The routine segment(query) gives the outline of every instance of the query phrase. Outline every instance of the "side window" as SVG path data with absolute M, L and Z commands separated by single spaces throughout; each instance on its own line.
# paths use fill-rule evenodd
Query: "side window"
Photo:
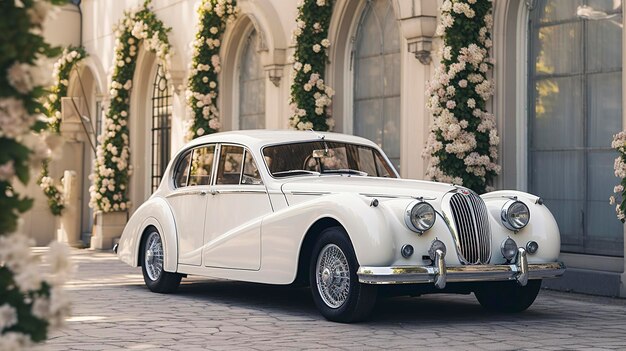
M 258 185 L 263 184 L 258 169 L 250 152 L 246 150 L 245 154 L 245 158 L 243 174 L 241 181 L 241 185 Z
M 207 145 L 209 146 L 204 146 L 194 149 L 191 159 L 191 171 L 189 179 L 189 186 L 200 185 L 210 185 L 215 149 L 215 145 Z
M 176 169 L 174 173 L 174 185 L 176 188 L 183 187 L 187 186 L 189 172 L 189 168 L 190 160 L 192 152 L 189 151 L 181 158 L 177 165 Z
M 377 151 L 376 154 L 376 166 L 379 178 L 380 177 L 393 178 L 397 178 L 396 177 L 393 173 L 389 167 L 387 163 Z
M 216 185 L 224 185 L 239 184 L 241 175 L 243 157 L 244 151 L 243 147 L 228 145 L 222 145 L 221 150 L 218 168 L 217 179 Z

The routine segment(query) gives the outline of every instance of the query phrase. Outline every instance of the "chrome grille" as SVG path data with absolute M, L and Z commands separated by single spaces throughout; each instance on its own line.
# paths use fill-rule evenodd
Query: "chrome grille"
M 461 261 L 465 264 L 486 264 L 490 261 L 491 245 L 491 236 L 487 209 L 482 199 L 475 194 L 471 192 L 467 195 L 459 193 L 454 194 L 450 200 L 450 205 L 457 232 L 457 247 Z

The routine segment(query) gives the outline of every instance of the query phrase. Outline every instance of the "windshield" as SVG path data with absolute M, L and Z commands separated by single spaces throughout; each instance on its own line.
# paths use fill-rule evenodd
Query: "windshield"
M 297 176 L 315 174 L 333 174 L 342 173 L 363 176 L 397 178 L 393 169 L 376 149 L 366 146 L 329 141 L 308 142 L 278 145 L 265 147 L 263 151 L 265 161 L 272 176 L 276 177 Z

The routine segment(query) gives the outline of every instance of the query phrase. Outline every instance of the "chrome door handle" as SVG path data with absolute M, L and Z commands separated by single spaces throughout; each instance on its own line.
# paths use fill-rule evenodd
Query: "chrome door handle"
M 207 191 L 203 190 L 198 193 L 203 196 L 207 195 Z

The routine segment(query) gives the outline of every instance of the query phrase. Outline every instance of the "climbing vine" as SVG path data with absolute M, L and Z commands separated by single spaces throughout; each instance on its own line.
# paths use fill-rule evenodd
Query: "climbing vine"
M 221 60 L 219 55 L 222 38 L 228 24 L 234 21 L 239 12 L 235 0 L 203 0 L 198 9 L 199 21 L 197 25 L 197 32 L 193 44 L 192 59 L 190 67 L 190 75 L 187 88 L 187 103 L 191 116 L 186 137 L 189 140 L 203 135 L 218 132 L 221 126 L 217 102 L 219 91 L 218 76 L 221 70 Z
M 93 184 L 90 188 L 91 199 L 90 206 L 103 212 L 120 211 L 126 210 L 130 205 L 127 193 L 128 183 L 132 170 L 129 164 L 130 153 L 128 121 L 129 117 L 130 97 L 136 65 L 139 45 L 143 44 L 146 49 L 156 53 L 159 63 L 166 73 L 166 78 L 169 78 L 171 48 L 168 39 L 168 34 L 172 28 L 166 27 L 149 8 L 150 1 L 148 0 L 137 10 L 125 12 L 123 17 L 114 29 L 116 38 L 115 43 L 114 67 L 109 90 L 110 102 L 103 121 L 103 132 L 99 139 L 92 178 Z
M 293 82 L 291 86 L 290 106 L 291 110 L 290 125 L 294 129 L 305 130 L 311 129 L 323 131 L 331 130 L 334 125 L 334 120 L 331 116 L 330 107 L 334 90 L 326 84 L 324 80 L 329 48 L 331 44 L 328 38 L 328 31 L 333 10 L 334 0 L 303 0 L 298 7 L 298 15 L 296 21 L 296 27 L 293 32 L 293 39 L 295 43 L 295 52 L 293 56 L 292 76 Z
M 442 5 L 437 32 L 443 38 L 443 45 L 440 51 L 441 61 L 427 87 L 428 102 L 427 106 L 434 118 L 424 155 L 429 161 L 427 176 L 433 180 L 467 186 L 480 194 L 489 191 L 494 178 L 500 171 L 500 167 L 497 163 L 499 139 L 494 116 L 486 110 L 486 103 L 494 93 L 494 85 L 487 75 L 494 62 L 489 56 L 489 50 L 492 46 L 491 31 L 493 25 L 492 0 L 445 0 Z
M 64 50 L 61 56 L 54 65 L 52 74 L 54 79 L 53 85 L 50 89 L 50 92 L 44 105 L 48 116 L 48 132 L 58 135 L 60 134 L 61 115 L 61 98 L 67 96 L 70 75 L 72 70 L 82 60 L 88 55 L 83 47 L 76 47 L 70 46 Z M 49 174 L 49 160 L 45 160 L 42 165 L 42 170 L 38 182 L 48 200 L 48 205 L 52 214 L 56 216 L 61 215 L 64 208 L 64 199 L 62 189 Z

